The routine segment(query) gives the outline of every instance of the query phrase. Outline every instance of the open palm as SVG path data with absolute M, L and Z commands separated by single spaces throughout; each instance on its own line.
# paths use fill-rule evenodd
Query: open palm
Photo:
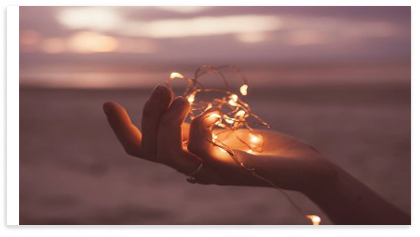
M 221 150 L 210 142 L 212 138 L 211 128 L 218 119 L 208 115 L 213 113 L 220 114 L 220 110 L 216 108 L 211 108 L 193 120 L 190 125 L 183 123 L 190 109 L 190 105 L 186 99 L 179 97 L 172 101 L 171 92 L 166 87 L 158 86 L 144 106 L 141 128 L 142 132 L 132 123 L 127 113 L 123 107 L 113 102 L 104 103 L 104 110 L 110 124 L 119 140 L 128 154 L 151 161 L 165 164 L 184 174 L 189 174 L 195 170 L 203 163 L 203 168 L 196 176 L 198 183 L 205 184 L 234 185 L 263 186 L 269 186 L 269 184 L 257 178 L 244 168 L 227 153 Z M 235 134 L 227 133 L 218 138 L 233 150 L 239 162 L 248 168 L 252 168 L 261 176 L 271 181 L 282 188 L 301 191 L 305 192 L 316 187 L 321 183 L 327 185 L 335 180 L 335 172 L 333 166 L 308 144 L 285 134 L 266 130 L 256 130 L 264 139 L 263 152 L 259 153 L 255 152 L 247 153 L 248 148 L 235 137 L 237 136 L 244 140 L 248 139 L 249 130 L 236 130 Z

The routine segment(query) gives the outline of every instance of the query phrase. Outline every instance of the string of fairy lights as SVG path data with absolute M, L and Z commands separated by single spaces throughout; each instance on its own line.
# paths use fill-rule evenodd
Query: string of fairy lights
M 220 135 L 224 133 L 230 133 L 235 135 L 236 139 L 248 148 L 247 152 L 252 153 L 254 152 L 259 153 L 263 152 L 264 138 L 250 126 L 252 125 L 259 125 L 270 128 L 268 124 L 251 111 L 251 107 L 240 98 L 247 96 L 249 86 L 246 77 L 238 67 L 232 65 L 228 65 L 216 67 L 209 65 L 202 65 L 196 71 L 193 78 L 188 78 L 177 72 L 172 72 L 166 82 L 167 87 L 172 90 L 171 83 L 173 79 L 181 79 L 186 80 L 187 85 L 182 95 L 189 101 L 191 108 L 189 112 L 189 116 L 191 120 L 198 116 L 210 108 L 215 107 L 219 107 L 222 114 L 209 114 L 208 117 L 213 116 L 218 118 L 214 126 L 220 128 L 216 130 L 213 127 L 212 134 L 212 139 L 208 141 L 221 150 L 228 153 L 236 163 L 249 172 L 257 178 L 265 182 L 282 192 L 294 207 L 306 218 L 310 219 L 313 225 L 319 225 L 321 220 L 319 216 L 315 215 L 306 215 L 287 194 L 286 192 L 271 181 L 261 176 L 252 168 L 247 166 L 238 160 L 233 150 L 221 141 Z M 207 88 L 198 80 L 208 74 L 217 74 L 223 81 L 224 85 L 224 89 L 214 88 Z M 239 95 L 230 89 L 229 83 L 225 74 L 227 72 L 234 72 L 238 74 L 242 84 L 239 89 Z M 249 139 L 242 139 L 234 132 L 239 129 L 247 129 L 248 133 Z

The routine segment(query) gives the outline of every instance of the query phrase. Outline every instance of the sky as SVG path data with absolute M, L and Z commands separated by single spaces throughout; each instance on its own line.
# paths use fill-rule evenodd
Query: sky
M 271 64 L 288 63 L 377 62 L 409 62 L 411 57 L 411 7 L 405 7 L 208 7 L 204 6 L 188 7 L 34 7 L 20 7 L 20 64 L 23 75 L 34 75 L 45 68 L 54 66 L 54 72 L 65 66 L 70 67 L 106 64 L 118 65 L 122 67 L 129 65 L 181 65 L 199 65 L 208 63 L 225 64 Z

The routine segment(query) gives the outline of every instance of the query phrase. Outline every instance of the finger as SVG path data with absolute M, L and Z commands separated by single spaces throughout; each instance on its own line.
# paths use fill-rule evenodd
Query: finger
M 143 140 L 141 146 L 141 152 L 144 157 L 150 159 L 155 159 L 157 151 L 157 139 L 159 124 L 162 117 L 165 112 L 168 108 L 171 101 L 171 93 L 169 89 L 163 86 L 158 85 L 154 90 L 150 98 L 145 104 L 143 111 L 142 120 L 142 128 Z
M 188 141 L 189 139 L 190 124 L 188 123 L 183 123 L 182 126 L 182 141 Z
M 112 102 L 108 102 L 103 105 L 103 109 L 107 117 L 109 123 L 118 139 L 123 146 L 126 152 L 131 155 L 136 156 L 140 155 L 141 141 L 142 135 L 138 128 L 132 124 L 130 119 L 127 113 L 123 107 L 116 103 Z
M 164 163 L 174 168 L 183 173 L 192 173 L 201 163 L 200 159 L 194 155 L 182 149 L 182 125 L 190 109 L 190 103 L 184 98 L 178 96 L 171 104 L 169 108 L 165 113 L 161 120 L 158 132 L 158 146 L 157 157 L 159 162 Z
M 216 161 L 212 158 L 220 154 L 220 149 L 218 152 L 217 146 L 214 145 L 213 140 L 212 128 L 216 122 L 220 117 L 220 108 L 214 107 L 209 109 L 202 114 L 196 118 L 191 122 L 190 133 L 190 137 L 188 146 L 188 150 L 193 153 L 210 163 L 214 163 Z

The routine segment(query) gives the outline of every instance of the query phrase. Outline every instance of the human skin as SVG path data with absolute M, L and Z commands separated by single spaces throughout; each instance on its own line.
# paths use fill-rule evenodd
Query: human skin
M 127 113 L 123 107 L 113 102 L 108 102 L 104 104 L 103 108 L 111 127 L 127 153 L 132 156 L 167 165 L 184 174 L 189 174 L 194 171 L 203 163 L 202 170 L 195 176 L 198 183 L 203 184 L 258 186 L 273 187 L 238 164 L 242 162 L 245 167 L 253 168 L 258 175 L 272 182 L 280 188 L 302 192 L 322 209 L 335 224 L 411 224 L 410 216 L 397 209 L 363 184 L 329 161 L 308 144 L 291 136 L 277 132 L 265 130 L 256 130 L 264 139 L 263 152 L 246 152 L 249 148 L 239 141 L 234 135 L 227 133 L 218 138 L 233 150 L 238 160 L 238 163 L 226 152 L 222 151 L 211 143 L 213 124 L 219 119 L 211 114 L 220 114 L 220 110 L 216 108 L 211 108 L 193 120 L 191 124 L 183 123 L 190 109 L 190 104 L 184 97 L 178 97 L 173 101 L 170 90 L 162 86 L 157 86 L 144 107 L 141 128 L 141 132 L 131 121 Z M 249 130 L 238 130 L 234 133 L 244 140 L 248 139 Z

